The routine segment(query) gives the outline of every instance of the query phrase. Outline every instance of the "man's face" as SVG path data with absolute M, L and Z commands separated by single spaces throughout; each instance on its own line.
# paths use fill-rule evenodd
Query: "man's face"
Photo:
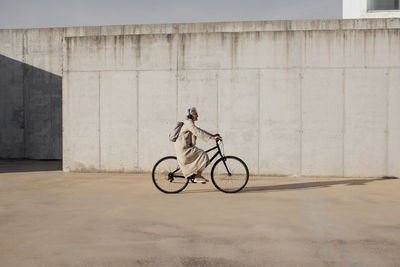
M 198 117 L 198 115 L 197 111 L 194 111 L 192 115 L 192 117 L 193 121 L 197 121 Z

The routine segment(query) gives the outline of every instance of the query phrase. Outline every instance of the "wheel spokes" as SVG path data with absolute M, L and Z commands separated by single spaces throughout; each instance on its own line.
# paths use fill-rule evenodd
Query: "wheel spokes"
M 155 167 L 153 171 L 153 180 L 156 186 L 162 191 L 167 193 L 171 193 L 178 192 L 185 187 L 187 183 L 187 179 L 183 175 L 179 168 L 176 158 L 172 157 L 168 157 L 159 161 Z
M 248 173 L 247 169 L 243 163 L 239 160 L 235 158 L 231 157 L 227 157 L 216 164 L 213 171 L 213 179 L 215 186 L 219 189 L 224 192 L 236 192 L 242 189 L 246 185 L 248 178 Z

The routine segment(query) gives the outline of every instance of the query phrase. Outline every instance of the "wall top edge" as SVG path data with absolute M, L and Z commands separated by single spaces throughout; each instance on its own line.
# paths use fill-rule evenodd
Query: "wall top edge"
M 144 36 L 148 37 L 167 38 L 175 38 L 166 36 L 176 36 L 174 35 L 183 36 L 211 35 L 217 35 L 221 34 L 226 36 L 238 34 L 259 34 L 271 32 L 271 33 L 275 32 L 275 33 L 279 32 L 283 33 L 288 32 L 295 32 L 293 31 L 249 31 L 233 32 L 225 31 L 223 32 L 201 32 L 179 33 L 148 33 L 150 34 L 144 33 L 135 34 L 105 35 L 95 35 L 73 36 L 67 36 L 63 39 L 67 41 L 74 40 L 87 40 L 98 41 L 114 40 L 124 38 L 128 38 L 139 39 Z M 348 29 L 326 30 L 328 29 L 322 30 L 297 30 L 297 32 L 331 32 L 335 31 L 350 32 L 363 32 L 386 31 L 394 31 L 399 32 L 400 28 L 385 29 L 381 29 L 375 28 L 377 29 Z
M 260 31 L 285 31 L 308 30 L 329 30 L 352 29 L 400 29 L 400 18 L 364 18 L 362 19 L 346 19 L 324 20 L 283 20 L 259 21 L 214 22 L 188 23 L 160 24 L 147 24 L 125 25 L 96 26 L 41 28 L 11 29 L 0 29 L 0 31 L 26 31 L 30 32 L 63 31 L 65 37 L 86 36 L 138 34 L 158 34 L 162 33 L 166 34 L 181 33 L 218 32 L 237 32 Z

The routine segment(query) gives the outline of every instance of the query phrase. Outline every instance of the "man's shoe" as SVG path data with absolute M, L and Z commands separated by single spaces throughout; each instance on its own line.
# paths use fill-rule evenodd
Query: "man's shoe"
M 202 176 L 198 176 L 192 181 L 195 183 L 199 183 L 204 184 L 210 181 L 207 180 L 207 179 Z

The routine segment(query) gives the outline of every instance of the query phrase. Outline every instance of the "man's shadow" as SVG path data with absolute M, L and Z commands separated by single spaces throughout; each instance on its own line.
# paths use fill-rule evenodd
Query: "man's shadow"
M 395 179 L 395 177 L 382 177 L 378 178 L 370 179 L 372 178 L 356 179 L 343 180 L 329 181 L 317 181 L 300 183 L 286 184 L 277 185 L 263 186 L 252 186 L 244 188 L 242 192 L 250 192 L 271 191 L 295 190 L 309 189 L 318 188 L 325 188 L 330 187 L 336 185 L 341 185 L 356 186 L 365 185 L 372 182 L 377 181 L 389 179 Z
M 337 185 L 359 186 L 364 185 L 376 181 L 398 179 L 398 177 L 390 176 L 383 176 L 385 177 L 373 178 L 366 178 L 341 180 L 329 181 L 318 181 L 298 183 L 282 184 L 278 185 L 256 186 L 246 186 L 243 190 L 237 193 L 250 193 L 268 191 L 276 191 L 295 190 L 299 190 L 319 188 L 325 188 Z M 203 190 L 197 190 L 189 191 L 186 193 L 197 193 L 214 192 L 218 189 L 205 189 Z

